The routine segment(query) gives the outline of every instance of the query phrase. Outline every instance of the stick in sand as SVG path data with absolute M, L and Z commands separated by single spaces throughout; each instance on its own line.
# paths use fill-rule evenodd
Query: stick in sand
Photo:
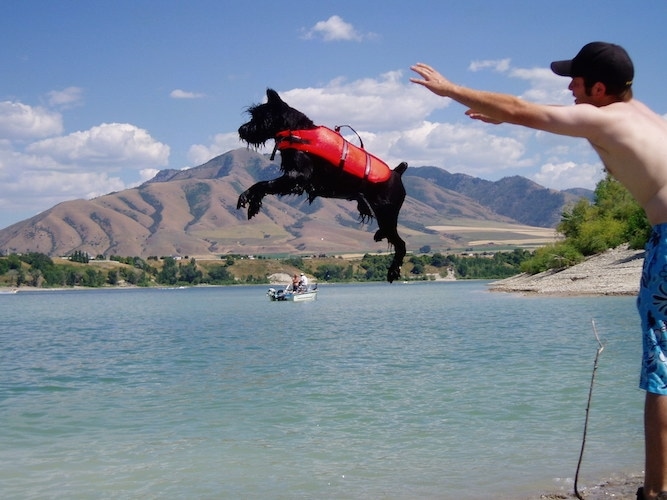
M 580 500 L 584 500 L 578 490 L 578 479 L 583 457 L 586 440 L 592 395 L 596 369 L 597 371 L 599 357 L 604 348 L 603 344 L 601 342 L 595 325 L 595 321 L 592 319 L 592 326 L 598 345 L 593 368 L 589 390 L 588 400 L 586 408 L 586 415 L 583 435 L 581 448 L 576 471 L 574 485 L 574 490 L 576 497 Z

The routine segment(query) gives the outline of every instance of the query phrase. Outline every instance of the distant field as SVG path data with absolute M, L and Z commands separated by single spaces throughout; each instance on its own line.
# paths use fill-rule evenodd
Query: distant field
M 560 238 L 555 229 L 518 225 L 508 225 L 496 225 L 487 227 L 476 225 L 477 226 L 454 225 L 428 226 L 428 228 L 451 237 L 455 236 L 466 242 L 468 246 L 495 245 L 539 246 L 556 241 Z

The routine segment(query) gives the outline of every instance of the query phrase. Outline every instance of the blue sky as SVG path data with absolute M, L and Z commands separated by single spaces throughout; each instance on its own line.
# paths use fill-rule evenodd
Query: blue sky
M 506 0 L 317 1 L 127 0 L 5 0 L 0 7 L 0 229 L 68 200 L 93 197 L 138 185 L 165 168 L 180 169 L 200 165 L 215 156 L 241 146 L 235 130 L 246 120 L 245 107 L 263 100 L 267 86 L 276 89 L 286 101 L 323 126 L 349 124 L 359 132 L 367 149 L 393 165 L 405 160 L 412 166 L 431 165 L 492 180 L 519 174 L 550 188 L 593 187 L 602 175 L 602 164 L 584 140 L 556 136 L 508 125 L 493 126 L 468 119 L 462 107 L 409 82 L 411 64 L 429 62 L 454 82 L 481 89 L 506 92 L 537 102 L 572 105 L 567 79 L 553 75 L 548 68 L 552 60 L 570 58 L 588 41 L 601 40 L 624 45 L 635 62 L 635 97 L 667 118 L 666 5 L 665 0 L 608 0 L 602 3 L 583 0 Z

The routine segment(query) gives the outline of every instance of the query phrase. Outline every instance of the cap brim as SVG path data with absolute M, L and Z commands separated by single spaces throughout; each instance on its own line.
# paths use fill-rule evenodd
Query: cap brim
M 562 76 L 572 76 L 572 60 L 562 60 L 560 61 L 556 61 L 552 62 L 550 66 L 552 71 L 556 74 Z

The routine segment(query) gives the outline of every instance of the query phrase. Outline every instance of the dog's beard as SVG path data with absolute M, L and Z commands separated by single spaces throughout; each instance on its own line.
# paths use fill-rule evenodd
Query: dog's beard
M 239 137 L 241 141 L 247 144 L 248 148 L 252 147 L 255 149 L 262 147 L 264 147 L 266 143 L 271 137 L 267 137 L 266 134 L 261 133 L 257 133 L 257 131 L 254 127 L 246 125 L 239 128 Z
M 244 143 L 246 144 L 247 149 L 256 151 L 266 146 L 266 141 L 258 142 L 252 142 L 241 138 L 240 140 Z

